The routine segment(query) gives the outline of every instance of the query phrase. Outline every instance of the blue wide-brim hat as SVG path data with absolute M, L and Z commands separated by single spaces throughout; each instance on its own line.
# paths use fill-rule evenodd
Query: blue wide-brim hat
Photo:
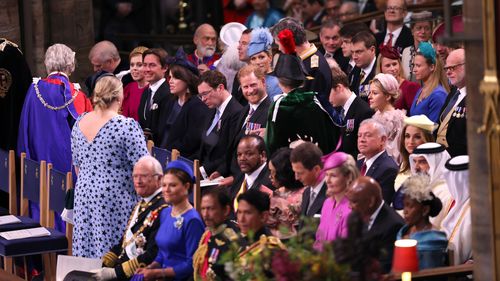
M 166 170 L 166 172 L 171 169 L 176 169 L 181 170 L 188 174 L 193 184 L 195 182 L 195 178 L 193 170 L 193 168 L 185 162 L 180 160 L 176 160 L 168 163 Z
M 258 53 L 265 51 L 269 51 L 271 48 L 273 41 L 273 37 L 268 28 L 257 28 L 251 31 L 251 38 L 248 47 L 247 52 L 247 56 L 250 57 Z

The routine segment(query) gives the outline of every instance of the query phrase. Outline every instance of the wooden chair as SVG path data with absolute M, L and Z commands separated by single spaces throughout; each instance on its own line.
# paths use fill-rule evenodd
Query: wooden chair
M 25 267 L 25 276 L 27 276 L 26 256 L 40 254 L 42 254 L 45 274 L 44 273 L 45 280 L 55 280 L 55 272 L 51 265 L 49 253 L 66 252 L 68 247 L 68 241 L 64 234 L 49 228 L 46 229 L 50 232 L 50 236 L 38 237 L 13 240 L 7 240 L 0 237 L 0 256 L 9 258 L 18 257 L 24 257 Z M 46 213 L 49 207 L 47 187 L 47 167 L 45 161 L 37 162 L 26 158 L 26 154 L 22 152 L 21 157 L 21 214 L 29 214 L 28 200 L 35 202 L 40 204 L 40 224 L 46 227 L 48 224 Z M 12 272 L 12 268 L 8 268 L 6 272 Z
M 15 169 L 15 153 L 12 149 L 8 152 L 0 149 L 0 190 L 9 193 L 9 206 L 8 213 L 14 215 L 18 215 L 17 202 L 16 176 Z
M 60 215 L 64 211 L 66 198 L 66 192 L 72 188 L 72 173 L 70 172 L 64 173 L 54 169 L 52 164 L 48 164 L 47 170 L 48 190 L 47 188 L 48 206 L 48 210 L 45 215 L 46 215 L 47 226 L 51 228 L 55 228 L 55 220 L 56 216 Z M 68 240 L 68 255 L 71 255 L 73 229 L 73 225 L 69 223 L 65 223 L 66 231 L 66 236 Z
M 195 160 L 193 161 L 187 158 L 181 156 L 179 151 L 173 148 L 172 153 L 172 160 L 179 160 L 184 162 L 193 167 L 193 169 L 195 177 L 195 182 L 192 193 L 190 193 L 190 200 L 193 204 L 196 210 L 200 211 L 201 207 L 201 195 L 200 180 L 201 176 L 200 169 L 200 164 L 199 160 Z

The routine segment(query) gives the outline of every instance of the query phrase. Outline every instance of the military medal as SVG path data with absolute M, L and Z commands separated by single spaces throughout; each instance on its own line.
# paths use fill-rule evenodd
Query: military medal
M 348 119 L 346 123 L 346 130 L 350 132 L 354 130 L 354 124 L 355 122 L 354 121 L 356 120 L 352 119 Z
M 220 252 L 219 249 L 215 248 L 213 248 L 210 254 L 208 262 L 212 264 L 216 263 L 219 253 Z

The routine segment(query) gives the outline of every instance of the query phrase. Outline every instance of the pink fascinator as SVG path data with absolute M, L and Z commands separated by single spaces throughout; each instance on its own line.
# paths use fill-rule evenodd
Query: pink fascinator
M 334 151 L 326 155 L 322 156 L 323 167 L 322 171 L 326 171 L 330 169 L 339 167 L 340 166 L 347 160 L 348 156 L 348 154 L 341 152 Z
M 385 91 L 391 94 L 398 93 L 399 89 L 399 84 L 397 80 L 393 75 L 389 74 L 379 73 L 372 79 L 374 80 L 378 80 L 382 85 Z

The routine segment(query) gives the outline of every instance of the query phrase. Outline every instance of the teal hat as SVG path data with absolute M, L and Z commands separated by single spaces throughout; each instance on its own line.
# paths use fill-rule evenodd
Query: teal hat
M 251 34 L 251 38 L 248 47 L 247 52 L 247 56 L 250 57 L 256 54 L 261 52 L 270 50 L 273 42 L 273 37 L 268 28 L 257 28 L 252 30 Z
M 195 182 L 195 178 L 193 170 L 193 168 L 185 162 L 180 160 L 176 160 L 168 163 L 166 170 L 166 172 L 171 169 L 177 169 L 182 171 L 186 173 L 190 178 L 193 184 Z
M 418 52 L 422 54 L 426 59 L 431 60 L 434 65 L 436 62 L 436 52 L 432 46 L 429 42 L 420 42 L 418 48 Z

